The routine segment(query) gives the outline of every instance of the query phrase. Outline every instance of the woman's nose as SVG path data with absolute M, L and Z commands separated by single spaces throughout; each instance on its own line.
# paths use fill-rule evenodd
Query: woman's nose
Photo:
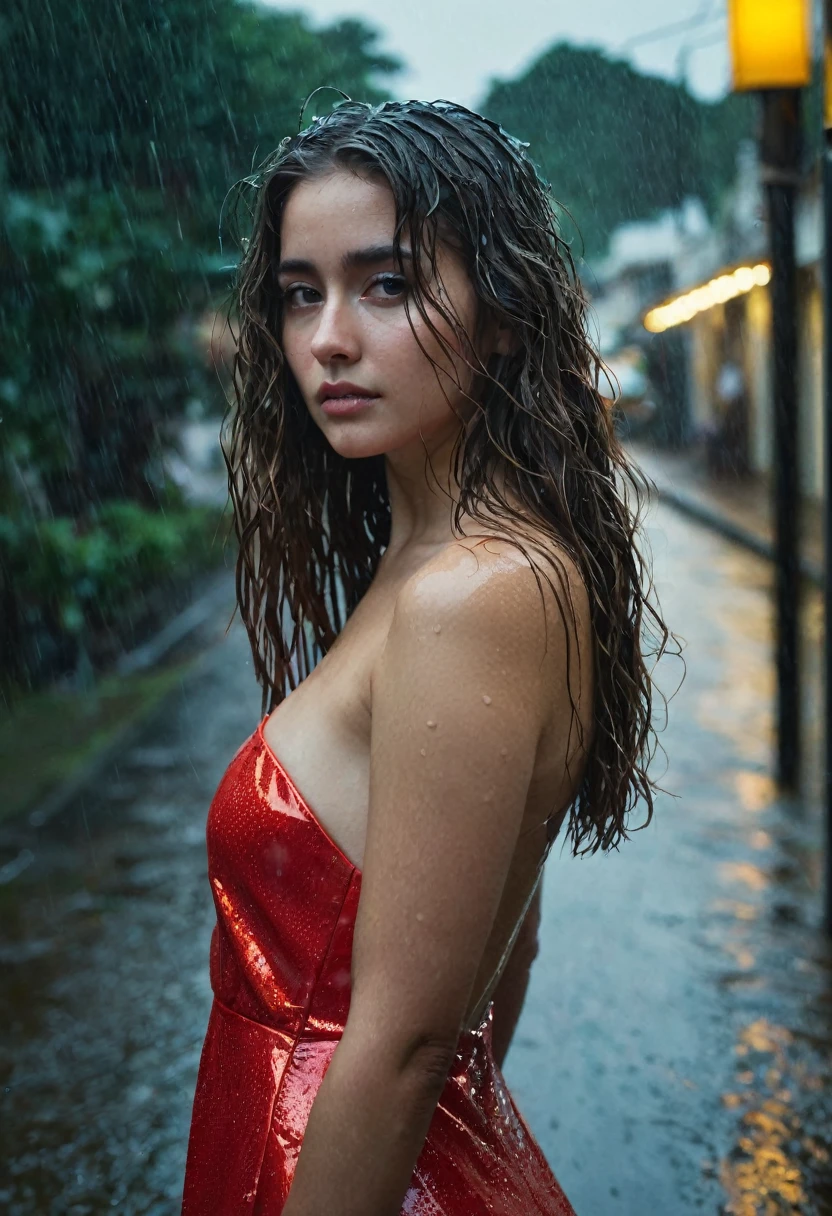
M 322 366 L 338 360 L 349 362 L 357 361 L 360 355 L 360 345 L 357 330 L 347 305 L 336 300 L 328 303 L 322 308 L 311 345 L 311 354 Z

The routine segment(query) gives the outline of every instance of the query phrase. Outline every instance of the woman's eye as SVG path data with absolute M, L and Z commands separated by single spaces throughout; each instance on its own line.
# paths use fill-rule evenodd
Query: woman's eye
M 319 298 L 320 294 L 317 290 L 308 286 L 300 285 L 295 285 L 284 290 L 284 299 L 286 304 L 291 307 L 303 306 L 317 303 Z
M 397 300 L 406 294 L 408 286 L 405 276 L 394 274 L 386 274 L 373 281 L 368 290 L 368 294 L 373 292 L 374 298 Z

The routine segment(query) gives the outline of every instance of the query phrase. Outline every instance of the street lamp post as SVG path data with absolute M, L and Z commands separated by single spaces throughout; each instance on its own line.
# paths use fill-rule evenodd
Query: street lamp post
M 771 245 L 772 367 L 774 418 L 775 611 L 776 625 L 775 655 L 777 679 L 777 780 L 783 788 L 796 789 L 800 770 L 800 690 L 798 654 L 799 566 L 796 367 L 797 353 L 794 212 L 800 161 L 800 89 L 810 82 L 811 70 L 811 17 L 809 0 L 729 0 L 730 35 L 734 90 L 759 91 L 762 103 L 761 159 L 768 206 Z
M 771 249 L 772 377 L 774 416 L 774 470 L 776 669 L 778 694 L 777 717 L 777 774 L 780 785 L 791 790 L 798 788 L 800 768 L 799 597 L 800 593 L 797 362 L 797 306 L 794 213 L 799 173 L 800 91 L 796 89 L 771 89 L 762 92 L 761 166 L 767 201 Z
M 824 520 L 825 578 L 824 582 L 825 752 L 824 764 L 826 828 L 824 921 L 827 931 L 832 935 L 832 625 L 832 519 L 832 0 L 824 0 L 824 128 L 822 174 L 824 224 L 823 243 L 824 348 L 823 353 L 824 379 L 824 437 L 825 457 Z

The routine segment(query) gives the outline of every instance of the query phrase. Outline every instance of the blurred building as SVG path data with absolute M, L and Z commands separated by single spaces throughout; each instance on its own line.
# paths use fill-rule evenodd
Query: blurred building
M 765 475 L 771 470 L 773 437 L 772 365 L 767 232 L 763 192 L 755 144 L 749 141 L 740 147 L 735 184 L 712 224 L 696 199 L 651 221 L 623 225 L 614 235 L 607 258 L 597 268 L 589 287 L 603 355 L 614 364 L 625 352 L 640 351 L 653 401 L 651 435 L 658 443 L 695 450 L 714 475 Z M 796 251 L 798 268 L 799 418 L 800 485 L 807 498 L 822 496 L 822 304 L 820 274 L 822 223 L 819 178 L 809 176 L 799 195 L 796 216 Z

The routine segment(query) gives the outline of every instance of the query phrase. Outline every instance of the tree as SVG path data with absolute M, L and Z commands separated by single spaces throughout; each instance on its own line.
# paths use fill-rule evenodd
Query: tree
M 398 66 L 374 50 L 376 35 L 358 22 L 346 20 L 315 34 L 303 17 L 223 0 L 123 0 L 108 6 L 56 0 L 32 7 L 14 0 L 0 27 L 6 66 L 0 104 L 0 135 L 7 149 L 0 311 L 6 333 L 18 337 L 0 353 L 0 375 L 7 394 L 27 401 L 16 420 L 25 428 L 29 451 L 48 475 L 47 491 L 53 510 L 80 512 L 83 497 L 150 496 L 140 484 L 156 421 L 173 413 L 189 396 L 188 374 L 170 333 L 181 312 L 205 306 L 207 285 L 195 273 L 200 253 L 215 248 L 222 201 L 231 183 L 248 172 L 259 147 L 263 155 L 296 127 L 301 100 L 312 88 L 331 79 L 363 96 L 378 97 L 372 78 Z M 318 107 L 332 105 L 335 93 L 317 98 Z
M 376 82 L 398 70 L 398 61 L 377 51 L 377 34 L 358 20 L 344 20 L 314 31 L 305 16 L 232 0 L 113 0 L 103 5 L 84 0 L 47 0 L 34 6 L 26 0 L 8 0 L 0 25 L 0 50 L 4 66 L 0 103 L 0 141 L 6 149 L 9 188 L 56 190 L 77 179 L 97 188 L 117 189 L 125 185 L 164 193 L 182 225 L 201 220 L 200 239 L 214 241 L 220 204 L 231 182 L 248 172 L 258 147 L 264 155 L 296 128 L 302 98 L 318 85 L 332 83 L 364 100 L 379 101 L 385 95 Z M 319 109 L 330 106 L 333 97 L 316 101 Z
M 398 69 L 396 61 L 377 52 L 375 32 L 350 19 L 314 32 L 305 17 L 229 0 L 119 0 L 99 5 L 79 0 L 48 0 L 38 5 L 11 0 L 0 20 L 0 51 L 5 62 L 0 100 L 0 139 L 7 153 L 3 185 L 0 308 L 5 333 L 15 337 L 0 354 L 0 375 L 7 406 L 5 435 L 10 443 L 19 425 L 26 450 L 46 476 L 52 509 L 80 512 L 83 495 L 94 501 L 120 492 L 142 497 L 141 473 L 150 446 L 148 427 L 187 399 L 189 373 L 171 339 L 171 327 L 183 310 L 205 306 L 207 285 L 195 272 L 202 253 L 216 249 L 221 205 L 230 185 L 297 126 L 301 101 L 314 87 L 330 81 L 369 100 L 381 99 L 375 80 Z M 333 104 L 336 94 L 317 97 L 317 109 Z M 106 438 L 107 459 L 99 453 Z
M 753 131 L 753 100 L 735 95 L 714 103 L 698 101 L 683 86 L 661 78 L 643 75 L 624 61 L 611 58 L 602 51 L 560 43 L 551 47 L 514 81 L 493 81 L 483 104 L 484 113 L 530 144 L 529 152 L 551 184 L 554 195 L 572 215 L 590 256 L 602 254 L 614 228 L 622 222 L 649 217 L 662 209 L 677 206 L 685 196 L 698 195 L 712 215 L 733 176 L 737 143 Z
M 231 0 L 46 0 L 8 0 L 0 17 L 0 143 L 7 156 L 0 169 L 0 516 L 0 670 L 34 616 L 81 635 L 117 563 L 119 595 L 124 593 L 127 568 L 113 557 L 125 547 L 123 521 L 129 519 L 135 552 L 177 553 L 175 543 L 160 545 L 159 507 L 172 505 L 158 459 L 167 431 L 191 397 L 206 391 L 205 371 L 196 351 L 178 338 L 178 320 L 206 308 L 212 290 L 200 268 L 216 249 L 221 206 L 229 187 L 297 127 L 301 102 L 313 88 L 329 82 L 367 101 L 383 98 L 379 82 L 399 67 L 376 49 L 377 34 L 356 20 L 341 21 L 316 32 L 304 17 Z M 335 93 L 316 96 L 314 109 L 322 113 L 338 98 Z M 136 559 L 136 579 L 162 566 Z M 27 556 L 34 548 L 41 559 L 37 579 Z

